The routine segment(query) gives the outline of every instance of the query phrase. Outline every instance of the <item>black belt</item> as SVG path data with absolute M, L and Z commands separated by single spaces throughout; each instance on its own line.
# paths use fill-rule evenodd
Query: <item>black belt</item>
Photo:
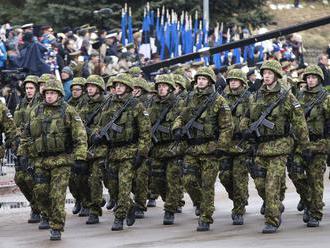
M 322 137 L 324 136 L 320 135 L 310 134 L 309 137 L 310 141 L 317 141 L 324 138 Z
M 56 156 L 64 154 L 69 154 L 71 153 L 61 152 L 41 152 L 37 154 L 41 157 L 43 157 Z

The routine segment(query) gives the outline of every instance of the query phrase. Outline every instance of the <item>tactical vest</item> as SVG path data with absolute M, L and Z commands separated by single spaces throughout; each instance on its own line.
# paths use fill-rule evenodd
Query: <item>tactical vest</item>
M 268 116 L 267 119 L 275 124 L 274 128 L 270 129 L 262 125 L 259 130 L 261 135 L 261 139 L 276 139 L 282 137 L 288 136 L 290 129 L 290 124 L 287 119 L 288 119 L 288 113 L 285 112 L 284 104 L 285 100 L 278 104 Z M 256 93 L 254 97 L 254 101 L 251 103 L 250 110 L 251 123 L 257 120 L 265 109 L 281 95 L 285 90 L 283 87 L 279 92 L 270 94 L 272 96 L 265 96 L 260 90 Z
M 64 153 L 72 153 L 72 141 L 70 128 L 67 124 L 67 118 L 66 110 L 68 105 L 64 102 L 59 106 L 58 111 L 52 113 L 52 116 L 47 116 L 45 113 L 45 108 L 44 104 L 40 104 L 35 110 L 35 116 L 30 122 L 29 128 L 30 134 L 33 140 L 33 150 L 40 156 L 55 156 Z

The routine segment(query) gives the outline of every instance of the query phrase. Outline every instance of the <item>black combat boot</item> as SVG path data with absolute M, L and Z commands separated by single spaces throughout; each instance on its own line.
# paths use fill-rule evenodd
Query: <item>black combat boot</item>
M 202 232 L 211 230 L 210 229 L 210 224 L 202 221 L 200 219 L 198 222 L 197 231 Z
M 149 199 L 147 205 L 147 207 L 156 207 L 156 200 L 154 199 Z
M 143 219 L 144 217 L 144 213 L 143 209 L 139 208 L 137 208 L 135 212 L 135 218 L 138 219 Z
M 111 199 L 107 202 L 106 207 L 106 209 L 110 210 L 114 208 L 116 204 L 116 201 L 112 199 Z
M 176 209 L 176 213 L 182 213 L 182 207 L 181 206 Z
M 50 231 L 50 240 L 54 241 L 59 240 L 61 240 L 61 234 L 60 230 L 52 229 Z
M 304 210 L 303 217 L 303 221 L 304 223 L 308 223 L 310 218 L 310 214 L 308 209 L 306 207 Z
M 81 209 L 81 202 L 77 201 L 76 201 L 74 206 L 72 210 L 72 212 L 74 215 L 79 213 Z
M 115 217 L 114 222 L 111 229 L 113 231 L 118 231 L 123 230 L 123 219 L 120 219 L 116 218 Z
M 167 211 L 165 211 L 163 221 L 163 225 L 170 225 L 174 224 L 174 213 Z
M 304 210 L 304 204 L 302 200 L 300 198 L 300 200 L 297 206 L 297 210 L 300 212 Z
M 38 213 L 34 213 L 36 212 L 31 211 L 30 218 L 28 219 L 28 223 L 39 223 L 41 220 L 40 214 Z
M 87 218 L 86 224 L 97 224 L 99 223 L 99 219 L 98 215 L 94 214 L 90 214 L 88 220 Z
M 263 215 L 265 214 L 265 204 L 263 201 L 263 203 L 260 210 L 260 214 Z
M 41 221 L 38 227 L 40 230 L 45 230 L 50 229 L 49 222 L 47 218 L 42 217 L 41 220 Z
M 195 214 L 196 216 L 200 216 L 201 212 L 199 207 L 196 207 L 195 210 Z
M 311 215 L 307 224 L 307 227 L 319 227 L 319 220 L 318 220 L 313 217 Z
M 280 211 L 282 214 L 285 210 L 285 207 L 283 203 L 281 203 L 280 207 Z
M 127 213 L 126 220 L 127 227 L 128 226 L 132 226 L 135 222 L 135 213 L 136 207 L 134 206 L 132 207 L 131 207 Z
M 275 233 L 277 231 L 278 227 L 270 224 L 266 223 L 265 227 L 263 228 L 262 233 L 267 234 Z
M 243 215 L 237 214 L 232 214 L 232 220 L 233 220 L 232 224 L 235 225 L 243 225 L 244 223 Z
M 82 207 L 79 214 L 77 215 L 80 217 L 85 217 L 89 216 L 89 209 L 87 208 Z

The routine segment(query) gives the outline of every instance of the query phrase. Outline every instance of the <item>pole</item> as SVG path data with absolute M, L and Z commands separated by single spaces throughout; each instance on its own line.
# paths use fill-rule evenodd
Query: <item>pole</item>
M 209 25 L 209 0 L 203 0 L 203 20 L 205 20 Z

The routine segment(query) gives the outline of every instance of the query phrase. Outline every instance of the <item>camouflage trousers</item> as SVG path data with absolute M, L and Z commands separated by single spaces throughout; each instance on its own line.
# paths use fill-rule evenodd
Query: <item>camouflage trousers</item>
M 70 174 L 70 166 L 63 166 L 55 168 L 49 169 L 44 169 L 36 166 L 35 173 L 35 185 L 33 189 L 34 194 L 42 213 L 43 217 L 49 219 L 50 227 L 53 229 L 57 229 L 63 231 L 64 226 L 65 222 L 65 208 L 66 190 L 68 186 Z
M 111 172 L 109 179 L 109 185 L 110 195 L 116 200 L 117 204 L 115 211 L 115 217 L 118 219 L 125 219 L 128 211 L 134 206 L 133 201 L 130 196 L 132 188 L 132 183 L 134 174 L 133 163 L 132 159 L 127 160 L 119 161 L 109 161 L 109 169 Z
M 146 203 L 148 195 L 148 191 L 149 173 L 149 161 L 143 161 L 142 165 L 138 168 L 134 170 L 134 175 L 132 187 L 132 191 L 134 195 L 134 201 L 137 207 L 144 211 L 146 211 L 147 210 Z
M 258 156 L 255 159 L 254 173 L 253 178 L 259 195 L 263 200 L 265 204 L 265 223 L 270 224 L 276 226 L 280 226 L 280 218 L 281 214 L 280 209 L 282 204 L 281 199 L 281 194 L 283 194 L 283 180 L 285 180 L 285 171 L 287 159 L 287 154 L 282 156 L 274 156 L 270 157 Z
M 199 207 L 201 212 L 200 219 L 202 222 L 209 223 L 213 223 L 213 219 L 212 216 L 215 209 L 214 204 L 214 192 L 215 182 L 217 177 L 219 165 L 219 159 L 210 155 L 201 155 L 197 157 L 188 155 L 186 155 L 184 160 L 183 169 L 183 181 L 184 187 L 186 191 L 189 195 L 193 202 L 194 206 Z
M 71 172 L 70 178 L 69 181 L 69 189 L 74 198 L 75 198 L 76 202 L 81 202 L 82 206 L 83 207 L 87 209 L 90 201 L 90 190 L 88 182 L 89 175 L 82 175 Z
M 33 178 L 27 171 L 23 170 L 19 170 L 21 171 L 17 171 L 16 170 L 14 179 L 16 184 L 25 197 L 29 202 L 33 213 L 40 213 L 40 211 L 38 207 L 37 202 L 33 193 L 33 191 L 34 183 Z
M 297 192 L 300 196 L 304 204 L 309 210 L 311 216 L 318 220 L 322 220 L 322 211 L 324 204 L 323 200 L 324 184 L 324 175 L 326 168 L 327 155 L 319 154 L 315 154 L 309 159 L 303 158 L 299 155 L 295 155 L 294 160 L 292 165 L 288 167 L 289 175 L 290 178 L 294 184 Z
M 232 214 L 236 214 L 243 215 L 245 212 L 245 206 L 248 205 L 248 183 L 249 177 L 247 165 L 246 163 L 247 159 L 247 155 L 237 155 L 233 156 L 227 156 L 220 159 L 219 176 L 220 181 L 225 188 L 228 194 L 229 198 L 233 201 L 233 205 Z
M 150 185 L 151 191 L 155 193 L 160 195 L 163 201 L 165 202 L 164 207 L 165 211 L 175 213 L 178 207 L 181 206 L 180 202 L 182 198 L 182 177 L 181 179 L 182 171 L 182 161 L 177 158 L 173 159 L 174 158 L 167 158 L 162 160 L 153 158 L 151 164 L 151 175 L 150 179 L 151 183 Z
M 88 203 L 88 207 L 90 211 L 90 214 L 94 214 L 100 216 L 102 216 L 102 208 L 105 204 L 105 200 L 103 198 L 103 186 L 102 182 L 103 182 L 105 187 L 109 189 L 109 185 L 108 178 L 105 171 L 105 160 L 100 158 L 94 160 L 89 162 L 89 168 L 90 174 L 88 180 L 88 184 L 90 191 L 90 202 Z

